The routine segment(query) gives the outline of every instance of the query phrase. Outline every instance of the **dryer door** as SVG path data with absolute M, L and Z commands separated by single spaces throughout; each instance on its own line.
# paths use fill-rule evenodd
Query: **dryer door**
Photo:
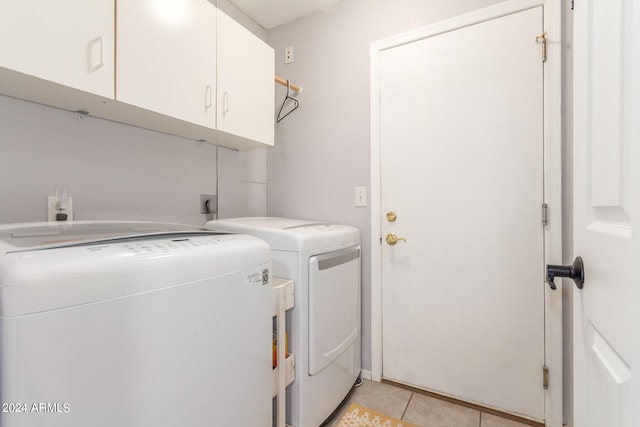
M 360 332 L 360 245 L 349 248 L 311 257 L 309 261 L 309 375 L 315 375 L 337 358 L 356 340 Z

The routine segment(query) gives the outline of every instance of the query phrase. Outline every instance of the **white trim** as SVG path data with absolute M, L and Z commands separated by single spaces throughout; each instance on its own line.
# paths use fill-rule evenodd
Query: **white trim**
M 547 60 L 544 65 L 544 113 L 545 169 L 545 200 L 549 207 L 549 222 L 545 232 L 545 264 L 562 264 L 562 258 L 562 97 L 562 9 L 561 0 L 547 0 L 544 4 L 544 20 L 547 42 Z M 550 369 L 549 387 L 545 395 L 546 425 L 550 427 L 561 427 L 563 423 L 563 331 L 562 290 L 553 291 L 545 285 L 545 360 Z
M 386 38 L 372 43 L 372 48 L 377 52 L 415 41 L 480 23 L 507 15 L 537 7 L 545 4 L 545 0 L 509 0 L 501 3 L 461 15 L 423 27 Z
M 361 370 L 361 371 L 360 375 L 362 379 L 368 380 L 372 380 L 372 372 L 368 370 Z
M 379 126 L 380 122 L 379 57 L 380 48 L 373 42 L 371 48 L 371 110 L 370 114 L 371 126 L 371 140 L 370 145 L 371 157 L 370 161 L 371 173 L 370 194 L 371 202 L 371 251 L 370 255 L 371 265 L 371 356 L 372 380 L 380 382 L 382 378 L 382 294 L 381 271 L 381 235 L 380 210 L 381 206 L 380 171 L 380 131 Z
M 562 195 L 561 132 L 562 128 L 561 109 L 561 16 L 561 0 L 509 0 L 498 4 L 372 43 L 370 51 L 371 79 L 371 226 L 371 375 L 372 381 L 382 381 L 382 304 L 381 245 L 377 244 L 381 238 L 380 138 L 379 55 L 381 51 L 421 39 L 536 7 L 544 6 L 544 25 L 547 32 L 547 61 L 544 65 L 544 118 L 545 200 L 549 207 L 549 223 L 545 232 L 545 251 L 547 264 L 562 264 Z M 550 370 L 549 388 L 545 394 L 545 422 L 547 427 L 559 427 L 563 426 L 562 383 L 562 293 L 558 291 L 552 292 L 545 284 L 545 361 Z

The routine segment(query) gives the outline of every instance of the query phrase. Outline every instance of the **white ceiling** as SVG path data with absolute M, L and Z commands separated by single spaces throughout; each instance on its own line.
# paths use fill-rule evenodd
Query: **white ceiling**
M 341 0 L 229 0 L 236 6 L 250 17 L 265 29 L 270 29 L 327 8 L 339 2 Z

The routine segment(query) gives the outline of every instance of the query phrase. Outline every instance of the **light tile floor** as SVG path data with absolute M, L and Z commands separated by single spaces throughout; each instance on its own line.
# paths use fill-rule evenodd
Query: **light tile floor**
M 350 403 L 355 403 L 386 415 L 409 422 L 421 427 L 531 427 L 525 424 L 500 417 L 474 409 L 452 403 L 388 384 L 364 380 L 362 386 L 353 390 L 351 394 L 331 418 L 324 423 L 322 427 L 336 427 L 340 418 Z

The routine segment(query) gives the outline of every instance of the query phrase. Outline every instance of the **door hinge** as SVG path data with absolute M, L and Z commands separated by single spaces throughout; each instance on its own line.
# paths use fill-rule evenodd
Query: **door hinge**
M 543 365 L 543 387 L 544 389 L 548 389 L 549 387 L 549 367 L 545 365 L 544 367 Z
M 543 203 L 542 206 L 542 225 L 546 227 L 548 224 L 548 205 L 547 203 Z
M 574 0 L 571 0 L 571 10 L 574 10 Z
M 545 30 L 542 34 L 538 35 L 535 39 L 536 43 L 541 43 L 542 45 L 542 63 L 546 62 L 547 56 L 547 47 L 546 32 Z

